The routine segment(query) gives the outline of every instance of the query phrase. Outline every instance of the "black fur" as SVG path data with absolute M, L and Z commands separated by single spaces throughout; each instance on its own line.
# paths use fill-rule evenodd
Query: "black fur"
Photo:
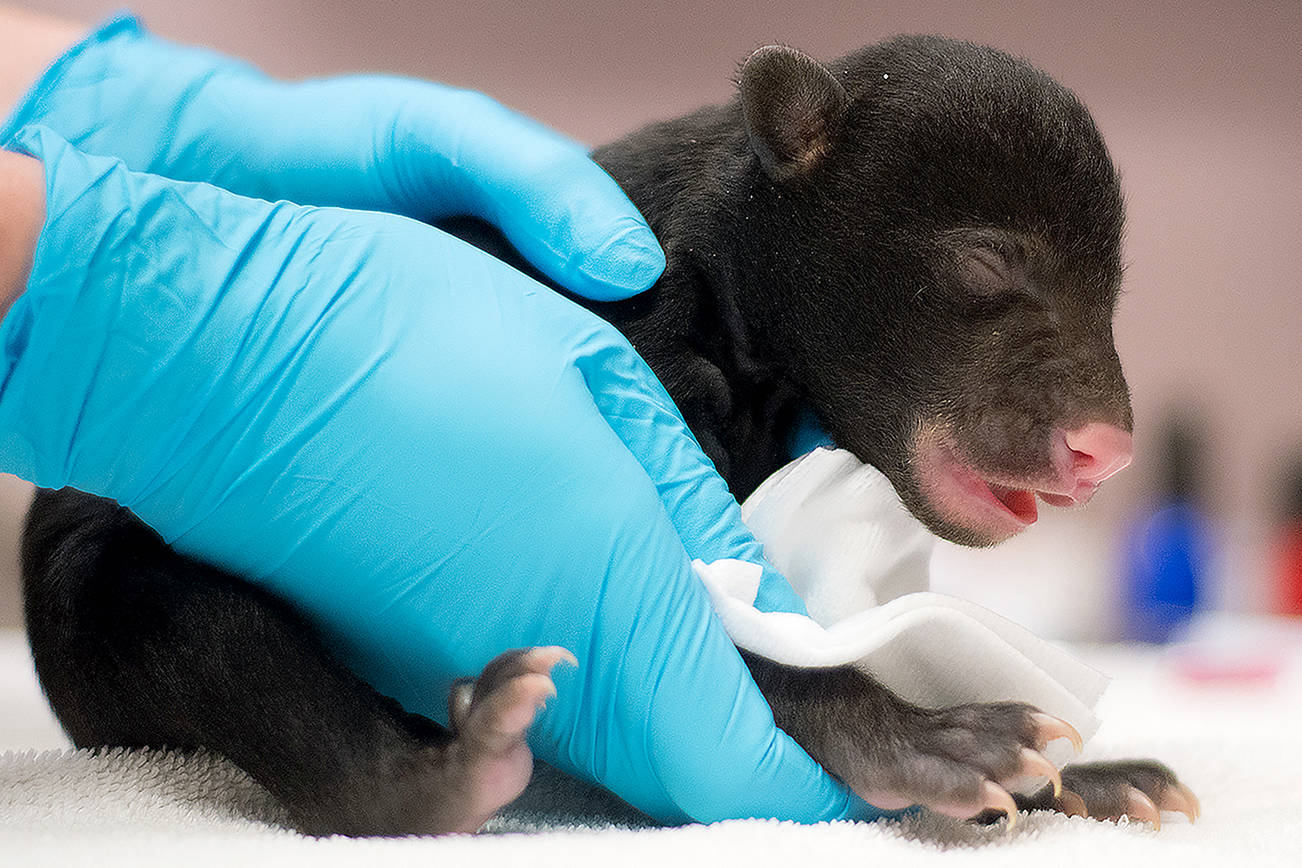
M 208 748 L 231 759 L 285 803 L 298 827 L 311 834 L 399 835 L 426 827 L 436 795 L 438 749 L 450 739 L 445 730 L 378 694 L 332 658 L 307 624 L 279 600 L 223 572 L 177 555 L 130 512 L 102 499 L 68 489 L 37 491 L 21 547 L 29 639 L 42 685 L 65 730 L 77 746 Z
M 981 470 L 1026 476 L 1044 470 L 1053 429 L 1101 420 L 1130 428 L 1128 397 L 1110 332 L 1121 273 L 1122 202 L 1116 173 L 1091 118 L 1073 95 L 1037 70 L 994 50 L 932 37 L 905 37 L 864 49 L 825 67 L 787 48 L 762 48 L 742 67 L 738 100 L 639 131 L 595 153 L 646 217 L 667 251 L 668 269 L 652 291 L 623 303 L 585 303 L 623 331 L 656 372 L 736 495 L 742 499 L 788 458 L 790 436 L 799 412 L 812 411 L 838 443 L 886 472 L 908 507 L 943 537 L 977 545 L 996 541 L 945 517 L 930 503 L 912 464 L 921 437 L 944 431 Z M 424 759 L 446 734 L 407 714 L 338 667 L 290 609 L 237 579 L 174 554 L 124 510 L 76 491 L 40 492 L 33 506 L 23 548 L 29 631 L 40 677 L 53 707 L 77 745 L 203 745 L 228 755 L 280 797 L 306 831 L 389 835 L 428 829 L 415 807 L 432 797 Z M 853 669 L 796 670 L 747 657 L 782 726 L 834 772 L 854 784 L 939 800 L 969 795 L 983 776 L 1001 776 L 1030 737 L 1029 709 L 1013 705 L 928 712 L 909 705 Z

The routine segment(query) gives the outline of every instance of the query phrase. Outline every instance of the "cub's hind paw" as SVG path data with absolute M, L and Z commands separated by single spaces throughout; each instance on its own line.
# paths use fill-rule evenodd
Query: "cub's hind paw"
M 1161 811 L 1184 813 L 1192 823 L 1200 816 L 1201 808 L 1196 796 L 1168 767 L 1154 760 L 1123 760 L 1067 765 L 1062 771 L 1062 790 L 1056 797 L 1048 787 L 1023 802 L 1020 806 L 1027 809 L 1046 809 L 1104 820 L 1117 820 L 1124 816 L 1150 823 L 1158 830 L 1161 826 Z
M 508 651 L 491 660 L 477 679 L 458 682 L 453 688 L 449 701 L 449 716 L 454 736 L 460 741 L 472 743 L 478 750 L 492 754 L 499 754 L 516 746 L 524 736 L 537 713 L 556 692 L 550 677 L 551 670 L 562 661 L 577 665 L 576 658 L 565 648 L 551 646 Z
M 532 775 L 532 755 L 525 738 L 537 714 L 557 692 L 549 674 L 560 661 L 578 665 L 573 655 L 562 647 L 542 647 L 509 651 L 491 660 L 477 679 L 455 683 L 449 698 L 449 716 L 454 740 L 436 749 L 443 785 L 436 805 L 431 806 L 439 815 L 437 831 L 477 831 L 491 816 L 522 793 Z

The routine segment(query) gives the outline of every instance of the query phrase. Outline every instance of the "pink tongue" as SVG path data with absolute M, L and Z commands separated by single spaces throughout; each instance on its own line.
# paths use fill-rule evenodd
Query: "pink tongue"
M 1077 501 L 1071 497 L 1066 495 L 1040 492 L 1039 497 L 1052 506 L 1059 507 L 1072 507 L 1077 505 Z
M 1020 520 L 1028 524 L 1035 522 L 1038 517 L 1038 512 L 1035 495 L 1033 491 L 1006 488 L 992 485 L 991 490 L 995 497 Z

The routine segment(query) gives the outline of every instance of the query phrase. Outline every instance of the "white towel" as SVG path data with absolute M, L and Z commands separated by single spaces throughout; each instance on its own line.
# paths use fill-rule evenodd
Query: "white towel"
M 543 812 L 516 811 L 494 824 L 504 831 L 541 831 L 548 833 L 371 840 L 306 838 L 278 828 L 279 810 L 269 796 L 234 768 L 211 757 L 140 751 L 24 751 L 24 747 L 64 745 L 42 705 L 21 635 L 0 629 L 0 866 L 140 868 L 159 866 L 268 868 L 382 865 L 386 868 L 426 868 L 437 865 L 524 866 L 531 868 L 663 868 L 667 865 L 740 864 L 752 868 L 855 864 L 932 868 L 1096 868 L 1100 865 L 1177 865 L 1183 868 L 1297 865 L 1302 829 L 1295 797 L 1302 766 L 1295 733 L 1302 728 L 1302 649 L 1294 649 L 1276 685 L 1210 686 L 1179 681 L 1154 647 L 1080 649 L 1119 677 L 1101 702 L 1105 723 L 1086 749 L 1086 759 L 1154 756 L 1171 765 L 1202 799 L 1203 815 L 1196 825 L 1169 813 L 1159 833 L 1142 823 L 1104 823 L 1042 812 L 1024 815 L 1010 835 L 1002 824 L 982 827 L 924 811 L 898 822 L 798 825 L 765 819 L 670 829 L 595 828 L 607 823 L 588 802 L 577 803 L 563 790 L 549 794 Z M 588 815 L 583 829 L 572 826 L 574 815 Z M 1277 641 L 1270 651 L 1286 653 Z
M 766 554 L 805 601 L 811 616 L 762 612 L 754 608 L 761 572 L 757 565 L 735 560 L 693 563 L 733 641 L 742 648 L 781 663 L 799 666 L 858 665 L 906 700 L 928 707 L 1009 700 L 1025 701 L 1072 724 L 1087 740 L 1099 728 L 1095 707 L 1108 681 L 1104 675 L 1003 617 L 968 601 L 927 591 L 927 572 L 933 537 L 902 505 L 886 477 L 843 450 L 817 449 L 773 474 L 742 506 L 743 518 L 764 544 Z M 1045 755 L 1061 768 L 1074 754 L 1065 739 L 1051 744 Z M 1044 784 L 1044 778 L 1025 780 L 1017 789 L 1029 792 Z

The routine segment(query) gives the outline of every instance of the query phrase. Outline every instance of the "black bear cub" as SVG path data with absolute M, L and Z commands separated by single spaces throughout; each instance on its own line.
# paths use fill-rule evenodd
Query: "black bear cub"
M 1131 408 L 1110 327 L 1121 281 L 1122 198 L 1115 168 L 1091 116 L 1073 94 L 1033 67 L 995 50 L 937 37 L 899 37 L 824 65 L 788 47 L 765 46 L 744 62 L 735 100 L 636 132 L 594 153 L 649 221 L 667 253 L 668 268 L 652 290 L 627 302 L 585 303 L 624 332 L 662 380 L 736 497 L 743 498 L 787 460 L 800 414 L 812 413 L 836 443 L 887 474 L 906 507 L 943 538 L 969 545 L 993 545 L 1032 524 L 1039 505 L 1079 505 L 1130 459 Z M 386 835 L 472 829 L 519 793 L 528 777 L 525 732 L 563 649 L 509 651 L 452 696 L 454 734 L 406 712 L 340 667 L 292 609 L 236 578 L 174 553 L 128 512 L 106 501 L 68 490 L 37 493 L 23 545 L 27 617 L 34 658 L 51 705 L 77 745 L 209 747 L 240 765 L 282 800 L 301 829 L 314 834 Z M 929 709 L 910 705 L 854 668 L 796 669 L 744 655 L 780 726 L 822 764 L 872 803 L 887 807 L 921 804 L 958 816 L 1016 809 L 1001 783 L 1047 765 L 1037 750 L 1071 728 L 1027 705 L 1012 702 Z M 1094 816 L 1159 818 L 1159 809 L 1198 813 L 1193 795 L 1157 762 L 1133 761 L 1066 767 L 1059 782 L 1020 804 Z M 477 226 L 456 226 L 505 258 L 519 261 Z

